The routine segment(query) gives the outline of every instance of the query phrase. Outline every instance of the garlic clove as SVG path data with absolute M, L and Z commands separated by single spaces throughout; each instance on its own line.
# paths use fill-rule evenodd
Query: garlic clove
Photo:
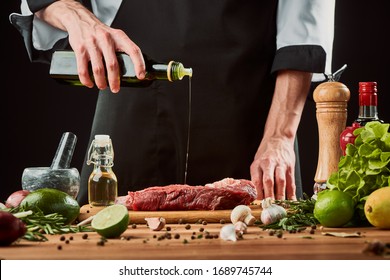
M 237 241 L 236 229 L 235 228 L 234 224 L 229 224 L 224 226 L 223 226 L 220 231 L 220 238 L 227 241 Z
M 154 231 L 159 231 L 164 228 L 165 224 L 165 219 L 162 217 L 148 217 L 150 218 L 145 218 L 145 222 L 146 221 L 149 228 Z

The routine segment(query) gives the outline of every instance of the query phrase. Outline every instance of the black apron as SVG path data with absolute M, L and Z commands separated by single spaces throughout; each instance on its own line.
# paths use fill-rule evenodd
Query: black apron
M 181 62 L 187 67 L 193 67 L 190 138 L 187 184 L 195 185 L 208 183 L 227 177 L 250 179 L 250 166 L 260 142 L 273 93 L 275 78 L 270 72 L 276 48 L 276 17 L 277 1 L 264 1 L 250 0 L 246 1 L 228 0 L 214 1 L 202 0 L 128 1 L 124 0 L 112 26 L 124 30 L 143 52 L 155 61 L 166 62 L 173 60 Z M 118 178 L 118 195 L 125 195 L 129 192 L 151 186 L 162 186 L 174 183 L 184 183 L 188 129 L 189 91 L 188 77 L 179 82 L 155 81 L 151 86 L 143 88 L 124 88 L 116 95 L 107 90 L 100 91 L 90 138 L 97 134 L 107 134 L 111 136 L 115 153 L 113 169 Z M 90 166 L 84 166 L 82 172 L 81 189 L 78 200 L 87 202 L 87 180 L 92 170 Z

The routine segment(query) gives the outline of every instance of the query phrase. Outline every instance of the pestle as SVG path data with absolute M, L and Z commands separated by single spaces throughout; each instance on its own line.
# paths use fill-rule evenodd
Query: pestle
M 66 169 L 70 167 L 70 164 L 73 154 L 77 140 L 77 139 L 76 135 L 70 132 L 65 132 L 63 134 L 56 152 L 51 165 L 51 169 Z
M 76 135 L 70 132 L 65 132 L 63 134 L 50 167 L 29 167 L 24 169 L 22 176 L 22 187 L 24 190 L 33 191 L 42 188 L 54 188 L 66 192 L 74 198 L 77 197 L 80 187 L 80 174 L 76 168 L 69 168 L 77 140 Z

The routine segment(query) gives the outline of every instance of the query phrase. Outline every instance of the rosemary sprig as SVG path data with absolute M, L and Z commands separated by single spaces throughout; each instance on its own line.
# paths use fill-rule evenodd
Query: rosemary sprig
M 294 230 L 302 230 L 309 226 L 313 226 L 319 223 L 317 219 L 315 218 L 313 213 L 314 209 L 315 201 L 313 198 L 309 198 L 305 193 L 303 199 L 295 201 L 287 200 L 276 200 L 275 203 L 286 208 L 287 212 L 287 216 L 276 222 L 266 225 L 260 225 L 258 226 L 264 229 L 282 229 L 287 231 Z
M 45 215 L 40 209 L 36 207 L 32 209 L 29 206 L 29 210 L 27 211 L 21 207 L 10 208 L 9 212 L 20 218 L 26 225 L 27 231 L 25 235 L 21 238 L 31 241 L 47 241 L 48 239 L 45 235 L 63 234 L 81 232 L 86 232 L 93 231 L 90 227 L 86 226 L 80 226 L 68 225 L 64 224 L 65 219 L 61 214 L 55 213 L 47 214 Z

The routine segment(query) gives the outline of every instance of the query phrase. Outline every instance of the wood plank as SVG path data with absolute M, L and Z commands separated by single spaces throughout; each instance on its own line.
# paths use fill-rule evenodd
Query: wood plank
M 181 218 L 184 223 L 195 223 L 199 221 L 199 220 L 206 221 L 209 223 L 220 223 L 221 219 L 227 222 L 230 222 L 230 214 L 232 210 L 230 209 L 228 210 L 204 210 L 182 211 L 129 211 L 130 223 L 146 223 L 145 218 L 152 217 L 161 217 L 165 218 L 167 223 L 171 223 L 174 224 L 178 223 Z M 80 210 L 80 214 L 78 218 L 79 221 L 82 221 L 86 219 L 100 211 L 103 207 L 93 207 L 88 204 L 82 206 Z M 259 219 L 261 214 L 261 206 L 256 204 L 249 206 L 252 210 L 252 215 Z
M 256 226 L 251 226 L 241 239 L 235 242 L 223 240 L 219 238 L 205 239 L 205 231 L 217 235 L 223 225 L 212 223 L 206 225 L 198 224 L 191 224 L 191 229 L 186 229 L 184 224 L 169 224 L 164 230 L 156 232 L 151 230 L 144 224 L 139 224 L 135 229 L 130 225 L 121 238 L 110 239 L 102 246 L 97 244 L 102 238 L 95 232 L 88 233 L 88 239 L 83 239 L 83 233 L 65 235 L 66 239 L 61 240 L 59 235 L 50 235 L 48 242 L 31 242 L 22 240 L 10 246 L 0 248 L 0 259 L 36 259 L 40 260 L 59 259 L 136 259 L 140 260 L 165 259 L 265 259 L 350 259 L 385 259 L 381 256 L 363 253 L 368 243 L 377 240 L 383 242 L 390 243 L 390 231 L 376 229 L 372 227 L 362 228 L 317 229 L 314 234 L 310 234 L 309 229 L 300 233 L 284 233 L 282 238 L 269 235 L 269 231 L 264 231 Z M 323 231 L 352 232 L 360 232 L 362 237 L 354 238 L 343 238 L 323 235 Z M 171 239 L 159 239 L 160 236 L 166 235 L 168 226 L 170 227 Z M 179 234 L 179 238 L 175 239 L 174 234 Z

